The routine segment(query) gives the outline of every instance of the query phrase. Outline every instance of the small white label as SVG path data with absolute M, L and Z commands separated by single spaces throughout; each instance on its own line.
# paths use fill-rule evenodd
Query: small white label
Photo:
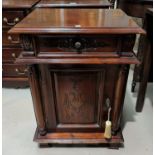
M 78 3 L 74 2 L 71 2 L 68 4 L 72 5 L 76 5 Z
M 75 25 L 75 27 L 81 27 L 81 25 Z

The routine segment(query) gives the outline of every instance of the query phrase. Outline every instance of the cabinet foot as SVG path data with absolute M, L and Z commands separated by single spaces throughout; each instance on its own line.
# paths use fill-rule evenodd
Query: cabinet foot
M 109 147 L 107 148 L 112 149 L 117 149 L 118 150 L 120 146 L 119 144 L 109 144 Z
M 40 131 L 39 129 L 39 133 L 41 136 L 45 136 L 47 132 L 45 129 L 41 129 Z
M 46 148 L 54 146 L 53 145 L 49 143 L 40 143 L 38 144 L 40 148 Z

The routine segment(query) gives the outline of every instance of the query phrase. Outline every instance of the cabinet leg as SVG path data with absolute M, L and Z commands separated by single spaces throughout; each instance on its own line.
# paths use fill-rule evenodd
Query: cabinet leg
M 151 65 L 151 56 L 150 52 L 151 50 L 149 45 L 147 52 L 148 55 L 145 57 L 144 69 L 143 70 L 142 77 L 140 85 L 137 99 L 136 108 L 136 112 L 141 112 L 143 108 L 144 104 L 145 95 L 147 87 L 147 85 L 149 74 L 150 69 Z
M 119 131 L 120 125 L 121 116 L 124 102 L 124 98 L 126 89 L 127 78 L 128 78 L 129 65 L 124 65 L 120 66 L 120 68 L 117 82 L 116 84 L 114 102 L 112 109 L 112 130 L 114 134 L 116 132 Z
M 29 80 L 31 91 L 33 102 L 34 109 L 37 122 L 38 130 L 39 130 L 39 134 L 42 136 L 46 134 L 46 128 L 44 116 L 42 102 L 40 89 L 39 84 L 39 78 L 37 72 L 37 68 L 33 65 L 31 66 L 29 66 Z

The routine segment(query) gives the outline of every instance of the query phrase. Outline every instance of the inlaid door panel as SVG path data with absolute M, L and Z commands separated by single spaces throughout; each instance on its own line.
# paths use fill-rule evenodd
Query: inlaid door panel
M 99 124 L 98 119 L 99 121 L 100 114 L 98 110 L 101 103 L 100 99 L 99 101 L 98 91 L 102 91 L 103 93 L 103 86 L 100 86 L 101 82 L 101 78 L 104 78 L 104 71 L 98 72 L 94 71 L 88 71 L 84 72 L 80 71 L 71 71 L 69 70 L 65 72 L 61 71 L 59 71 L 54 73 L 54 80 L 56 92 L 56 100 L 57 106 L 58 120 L 60 123 L 67 124 L 73 123 L 76 124 L 84 124 L 97 123 Z
M 46 66 L 42 68 L 43 72 L 46 72 L 48 78 L 46 79 L 47 84 L 46 86 L 48 91 L 43 93 L 48 97 L 48 102 L 47 99 L 45 104 L 46 116 L 46 121 L 48 130 L 61 131 L 67 131 L 71 130 L 76 132 L 87 131 L 104 131 L 105 123 L 107 119 L 107 108 L 105 102 L 108 97 L 112 100 L 114 93 L 114 87 L 117 76 L 117 67 L 114 66 L 108 67 L 105 65 L 102 67 L 88 67 L 83 68 L 73 67 L 74 66 L 63 68 L 59 67 L 55 67 L 48 65 L 44 65 Z M 114 68 L 112 73 L 110 68 Z M 108 86 L 111 84 L 113 86 Z

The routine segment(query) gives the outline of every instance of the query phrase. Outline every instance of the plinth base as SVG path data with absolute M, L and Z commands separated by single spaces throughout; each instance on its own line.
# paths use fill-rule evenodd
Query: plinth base
M 44 136 L 41 136 L 38 131 L 38 129 L 37 129 L 34 137 L 34 141 L 39 143 L 42 144 L 110 144 L 110 146 L 114 146 L 112 144 L 117 145 L 118 143 L 118 146 L 122 144 L 124 141 L 121 131 L 117 133 L 118 134 L 114 136 L 113 135 L 111 139 L 105 139 L 104 137 L 104 133 L 97 133 L 99 132 L 93 133 L 73 133 L 69 132 L 69 133 L 66 132 L 48 133 Z

